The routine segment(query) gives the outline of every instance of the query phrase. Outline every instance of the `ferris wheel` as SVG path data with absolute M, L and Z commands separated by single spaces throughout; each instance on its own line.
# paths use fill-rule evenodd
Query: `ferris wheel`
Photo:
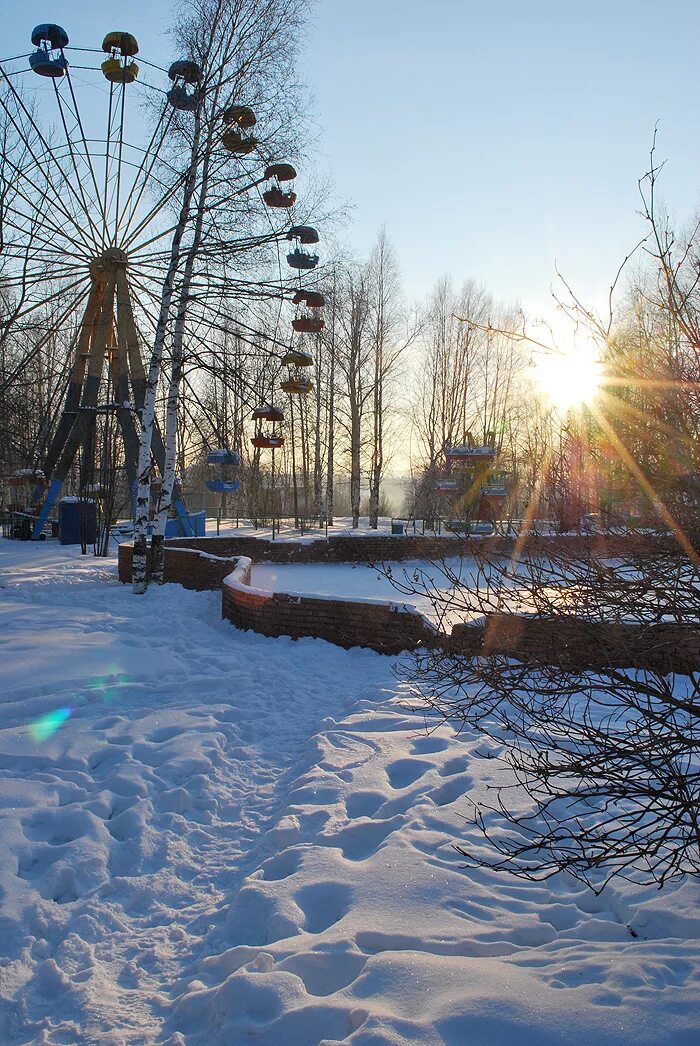
M 197 195 L 202 149 L 209 148 L 219 178 L 227 177 L 228 200 L 267 183 L 261 198 L 269 208 L 292 206 L 297 196 L 288 185 L 295 170 L 268 157 L 261 169 L 262 144 L 254 131 L 257 117 L 246 104 L 223 104 L 216 136 L 204 145 L 195 132 L 205 93 L 204 72 L 193 60 L 175 61 L 167 70 L 141 58 L 137 39 L 128 32 L 108 32 L 99 48 L 72 47 L 63 27 L 46 23 L 31 32 L 32 51 L 0 62 L 0 113 L 4 137 L 0 173 L 0 336 L 24 347 L 4 383 L 17 380 L 49 343 L 61 338 L 64 346 L 63 400 L 45 427 L 46 437 L 26 464 L 37 478 L 33 498 L 39 506 L 33 536 L 38 538 L 69 476 L 78 473 L 80 493 L 106 498 L 117 464 L 125 476 L 132 516 L 143 481 L 142 417 L 153 376 L 147 367 L 152 345 L 176 332 L 187 307 L 194 318 L 189 340 L 205 342 L 210 300 L 220 308 L 223 297 L 290 296 L 298 287 L 264 280 L 238 279 L 230 270 L 230 258 L 258 243 L 277 243 L 289 235 L 289 222 L 280 230 L 268 219 L 267 231 L 225 244 L 206 240 L 212 233 L 182 221 L 182 199 Z M 190 265 L 188 293 L 176 308 L 176 289 L 187 273 L 187 248 L 199 235 L 197 259 L 203 259 L 199 285 Z M 164 476 L 167 448 L 156 420 L 149 445 L 154 469 Z M 176 485 L 171 502 L 188 534 L 187 517 Z M 234 160 L 235 175 L 225 174 Z

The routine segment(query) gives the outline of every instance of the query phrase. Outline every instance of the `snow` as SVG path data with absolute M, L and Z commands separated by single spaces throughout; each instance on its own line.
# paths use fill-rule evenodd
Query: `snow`
M 660 892 L 620 880 L 597 896 L 564 875 L 539 885 L 467 867 L 451 843 L 481 840 L 469 823 L 470 803 L 504 775 L 497 743 L 439 726 L 428 733 L 422 711 L 400 697 L 391 658 L 311 640 L 270 639 L 239 631 L 220 619 L 220 594 L 165 586 L 138 597 L 116 582 L 116 566 L 58 545 L 0 541 L 0 818 L 1 943 L 0 1043 L 23 1043 L 314 1046 L 331 1043 L 517 1046 L 691 1046 L 700 1036 L 700 888 L 692 882 L 672 884 Z
M 307 598 L 335 600 L 375 605 L 389 606 L 397 612 L 419 614 L 416 604 L 431 608 L 429 600 L 416 597 L 413 603 L 397 602 L 396 597 L 397 591 L 388 579 L 365 565 L 341 564 L 299 564 L 289 565 L 255 564 L 247 557 L 240 557 L 234 570 L 225 580 L 225 584 L 258 596 L 267 597 L 272 593 L 282 593 L 297 599 Z M 244 578 L 247 568 L 251 568 L 251 584 L 246 584 Z M 354 586 L 351 572 L 355 570 L 359 572 Z M 295 583 L 305 586 L 303 590 L 295 591 Z M 405 564 L 392 564 L 399 570 Z
M 399 599 L 399 593 L 388 577 L 363 564 L 264 564 L 253 564 L 251 579 L 257 593 L 283 592 L 293 596 L 312 596 L 316 598 L 337 598 L 349 602 L 353 601 L 390 605 L 410 613 L 418 613 L 434 624 L 438 621 L 435 608 L 428 597 L 419 593 L 413 594 L 405 601 Z M 450 583 L 428 562 L 418 561 L 385 564 L 392 570 L 394 578 L 408 585 L 415 571 L 432 579 L 438 590 L 447 591 Z M 472 559 L 449 559 L 448 565 L 466 579 L 474 565 Z M 467 616 L 461 613 L 460 620 Z

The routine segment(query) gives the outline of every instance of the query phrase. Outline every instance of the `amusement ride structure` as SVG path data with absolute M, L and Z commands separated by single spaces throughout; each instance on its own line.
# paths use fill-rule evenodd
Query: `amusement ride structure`
M 471 441 L 465 444 L 445 448 L 447 475 L 435 482 L 434 492 L 446 508 L 442 513 L 451 527 L 459 526 L 467 529 L 483 526 L 490 527 L 500 517 L 508 495 L 507 474 L 497 467 L 497 457 L 495 449 L 488 445 L 476 445 Z
M 235 196 L 259 187 L 266 208 L 285 211 L 284 225 L 258 236 L 211 246 L 196 206 L 202 156 L 201 114 L 206 95 L 205 72 L 194 62 L 182 59 L 164 70 L 140 58 L 138 41 L 128 32 L 108 32 L 99 49 L 71 47 L 67 31 L 47 22 L 31 33 L 32 51 L 0 63 L 0 115 L 19 149 L 6 149 L 1 161 L 2 235 L 0 242 L 0 339 L 29 344 L 26 353 L 3 383 L 9 387 L 49 343 L 61 343 L 65 357 L 60 405 L 51 403 L 30 459 L 8 482 L 33 515 L 31 537 L 38 539 L 62 495 L 69 491 L 98 504 L 105 534 L 119 511 L 138 520 L 146 500 L 177 519 L 181 534 L 192 533 L 179 482 L 172 474 L 174 440 L 154 406 L 168 345 L 175 375 L 187 317 L 194 316 L 187 334 L 192 344 L 205 345 L 209 328 L 208 300 L 227 294 L 238 301 L 261 296 L 291 299 L 297 308 L 292 324 L 294 340 L 280 357 L 285 376 L 278 388 L 289 396 L 293 459 L 293 401 L 313 389 L 306 375 L 313 360 L 306 341 L 321 332 L 323 295 L 302 286 L 302 273 L 314 268 L 320 259 L 306 248 L 318 242 L 316 229 L 292 223 L 294 166 L 268 161 L 263 169 L 253 167 L 260 149 L 254 110 L 240 103 L 222 105 L 215 136 L 207 145 L 221 168 L 228 161 L 237 163 Z M 228 267 L 230 257 L 257 244 L 291 243 L 286 261 L 299 276 L 294 282 L 238 280 Z M 274 484 L 274 454 L 284 445 L 284 411 L 274 404 L 274 388 L 268 388 L 253 411 L 255 453 L 270 449 Z M 208 490 L 224 495 L 239 490 L 239 453 L 222 446 L 210 452 Z M 40 77 L 53 106 L 53 130 L 39 113 L 48 101 L 45 89 L 34 103 L 19 85 L 24 72 Z M 95 132 L 94 97 L 85 98 L 86 76 L 99 79 L 106 105 L 101 132 Z M 217 293 L 193 294 L 196 253 L 208 255 L 202 280 Z M 153 116 L 147 132 L 137 111 L 146 94 Z M 171 378 L 170 396 L 177 395 L 176 377 Z

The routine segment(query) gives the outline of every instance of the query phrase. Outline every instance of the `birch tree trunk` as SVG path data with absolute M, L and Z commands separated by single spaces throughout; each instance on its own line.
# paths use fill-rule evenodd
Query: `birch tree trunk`
M 132 574 L 132 586 L 135 594 L 142 594 L 146 592 L 148 572 L 148 552 L 147 533 L 150 499 L 151 467 L 151 449 L 154 425 L 157 388 L 162 364 L 167 326 L 173 297 L 175 277 L 180 262 L 182 242 L 189 220 L 191 204 L 196 185 L 201 124 L 200 119 L 195 124 L 189 167 L 177 224 L 173 234 L 168 267 L 162 289 L 159 313 L 149 367 L 142 413 L 138 469 L 138 488 L 137 492 Z
M 175 485 L 177 454 L 178 405 L 184 362 L 184 340 L 185 326 L 195 260 L 201 245 L 204 214 L 206 205 L 214 126 L 212 118 L 209 123 L 204 152 L 202 175 L 192 241 L 187 251 L 174 326 L 171 373 L 168 391 L 166 419 L 165 462 L 161 496 L 152 539 L 152 576 L 154 581 L 162 584 L 164 573 L 164 534 Z M 195 114 L 195 140 L 200 140 L 202 119 L 200 107 Z

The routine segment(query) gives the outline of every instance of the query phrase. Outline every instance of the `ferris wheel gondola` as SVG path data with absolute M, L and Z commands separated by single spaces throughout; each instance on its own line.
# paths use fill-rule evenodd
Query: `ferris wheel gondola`
M 207 454 L 207 464 L 216 465 L 222 474 L 212 478 L 207 479 L 206 484 L 207 488 L 210 492 L 222 494 L 234 494 L 241 488 L 240 480 L 229 475 L 232 469 L 237 469 L 241 463 L 241 458 L 238 452 L 225 448 L 220 448 Z
M 186 112 L 195 112 L 200 104 L 200 85 L 202 78 L 202 70 L 198 64 L 188 60 L 180 60 L 171 64 L 168 70 L 168 77 L 172 81 L 172 85 L 167 94 L 167 100 L 173 108 Z

